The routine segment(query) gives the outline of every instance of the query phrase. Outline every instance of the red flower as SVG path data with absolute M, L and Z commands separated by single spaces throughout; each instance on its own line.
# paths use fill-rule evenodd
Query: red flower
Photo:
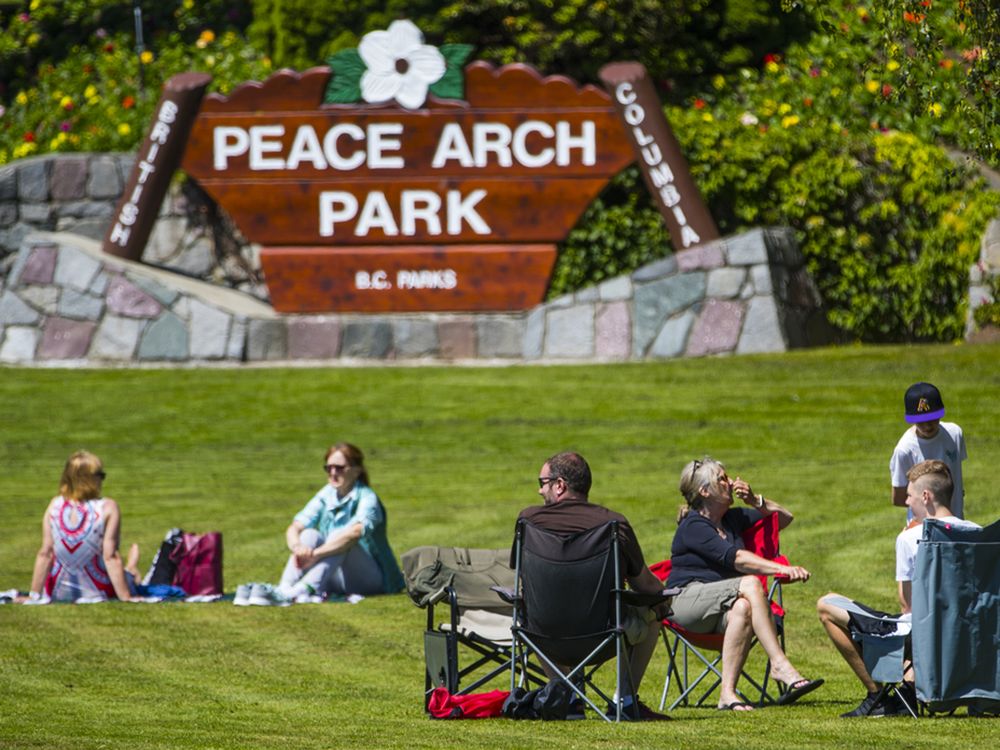
M 84 73 L 90 75 L 93 71 L 93 66 L 88 63 L 83 65 L 83 71 Z
M 892 87 L 888 84 L 883 84 L 881 91 L 883 97 L 888 98 L 892 91 Z
M 114 49 L 114 44 L 110 42 L 109 42 L 105 44 L 103 48 L 104 52 L 109 53 L 113 52 L 115 48 Z
M 812 107 L 814 102 L 814 101 L 812 97 L 806 97 L 803 99 L 803 103 L 805 107 Z
M 779 54 L 769 53 L 764 55 L 763 61 L 765 64 L 773 62 L 779 62 L 781 58 Z
M 815 78 L 821 76 L 821 68 L 814 66 L 810 68 L 809 73 L 810 77 Z
M 69 101 L 64 104 L 63 105 L 63 109 L 67 111 L 71 111 L 74 107 L 73 101 Z
M 24 134 L 23 139 L 26 142 L 30 143 L 35 142 L 35 134 L 31 131 L 29 131 Z
M 914 13 L 909 11 L 904 11 L 903 16 L 905 21 L 910 23 L 919 24 L 927 17 L 923 14 Z
M 698 110 L 704 109 L 706 105 L 706 101 L 700 98 L 696 98 L 694 102 L 694 108 Z
M 925 8 L 930 8 L 932 4 L 931 0 L 921 0 L 921 6 Z
M 125 109 L 132 109 L 135 105 L 135 101 L 132 96 L 128 95 L 123 98 L 122 103 L 122 107 Z

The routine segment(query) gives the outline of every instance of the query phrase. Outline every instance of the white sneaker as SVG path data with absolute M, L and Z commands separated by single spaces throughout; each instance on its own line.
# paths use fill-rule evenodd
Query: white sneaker
M 238 586 L 233 601 L 234 605 L 239 606 L 248 606 L 250 603 L 250 597 L 251 589 L 254 584 L 250 583 L 249 583 Z
M 279 593 L 272 585 L 264 583 L 256 583 L 251 585 L 248 601 L 248 604 L 258 606 L 287 606 L 291 603 L 288 598 Z

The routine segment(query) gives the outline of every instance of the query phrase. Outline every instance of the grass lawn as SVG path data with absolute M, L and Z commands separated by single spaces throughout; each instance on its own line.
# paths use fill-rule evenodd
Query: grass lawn
M 790 656 L 805 675 L 826 677 L 828 684 L 796 706 L 737 716 L 683 708 L 670 723 L 609 727 L 600 722 L 430 721 L 422 714 L 422 613 L 404 594 L 366 599 L 360 603 L 267 608 L 213 604 L 0 606 L 0 748 L 602 748 L 725 748 L 986 746 L 1000 741 L 1000 722 L 966 717 L 848 722 L 836 717 L 860 700 L 861 689 L 828 643 L 813 610 L 816 597 L 833 589 L 886 609 L 894 608 L 893 541 L 905 515 L 889 503 L 888 459 L 903 428 L 902 395 L 909 383 L 926 379 L 941 387 L 950 419 L 964 427 L 970 456 L 964 468 L 967 517 L 985 523 L 1000 517 L 1000 498 L 991 467 L 1000 463 L 1000 435 L 996 428 L 1000 346 L 839 348 L 782 355 L 618 365 L 485 368 L 74 370 L 0 369 L 0 505 L 6 525 L 0 551 L 0 589 L 28 587 L 45 502 L 54 494 L 69 452 L 82 446 L 102 456 L 108 475 L 106 490 L 123 508 L 123 545 L 141 543 L 144 568 L 169 527 L 224 532 L 226 584 L 277 579 L 285 558 L 283 528 L 325 480 L 320 467 L 326 445 L 344 438 L 364 448 L 373 483 L 389 510 L 391 540 L 397 553 L 422 544 L 488 547 L 508 546 L 518 510 L 537 501 L 535 477 L 544 459 L 560 449 L 575 448 L 588 458 L 596 475 L 592 499 L 624 512 L 635 526 L 649 562 L 667 557 L 678 505 L 677 477 L 686 460 L 709 454 L 796 513 L 796 522 L 782 535 L 784 552 L 814 573 L 810 583 L 786 587 Z M 665 668 L 658 652 L 642 686 L 647 703 L 656 704 Z

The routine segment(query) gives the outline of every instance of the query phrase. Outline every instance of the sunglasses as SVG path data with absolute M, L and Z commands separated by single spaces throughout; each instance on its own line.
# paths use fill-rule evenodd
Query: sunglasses
M 556 476 L 550 476 L 548 477 L 538 477 L 539 488 L 544 488 L 547 484 L 557 480 L 562 477 Z
M 350 464 L 337 464 L 332 463 L 328 464 L 324 464 L 323 467 L 326 473 L 336 472 L 338 473 L 346 471 L 350 468 Z

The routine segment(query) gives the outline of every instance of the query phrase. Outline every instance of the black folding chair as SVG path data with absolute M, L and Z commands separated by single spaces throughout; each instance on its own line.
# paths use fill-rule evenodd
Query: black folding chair
M 643 594 L 626 590 L 620 567 L 618 523 L 613 522 L 573 535 L 551 533 L 521 518 L 517 523 L 515 539 L 515 588 L 513 593 L 514 611 L 512 628 L 514 657 L 511 664 L 511 691 L 524 679 L 526 659 L 533 654 L 587 706 L 608 722 L 622 720 L 622 696 L 635 694 L 633 678 L 629 667 L 624 615 L 624 605 L 651 606 L 670 600 L 666 594 Z M 593 675 L 602 664 L 613 659 L 615 668 L 616 701 L 594 682 Z M 605 701 L 611 710 L 606 713 L 585 693 L 585 687 Z M 623 691 L 623 673 L 629 689 Z

